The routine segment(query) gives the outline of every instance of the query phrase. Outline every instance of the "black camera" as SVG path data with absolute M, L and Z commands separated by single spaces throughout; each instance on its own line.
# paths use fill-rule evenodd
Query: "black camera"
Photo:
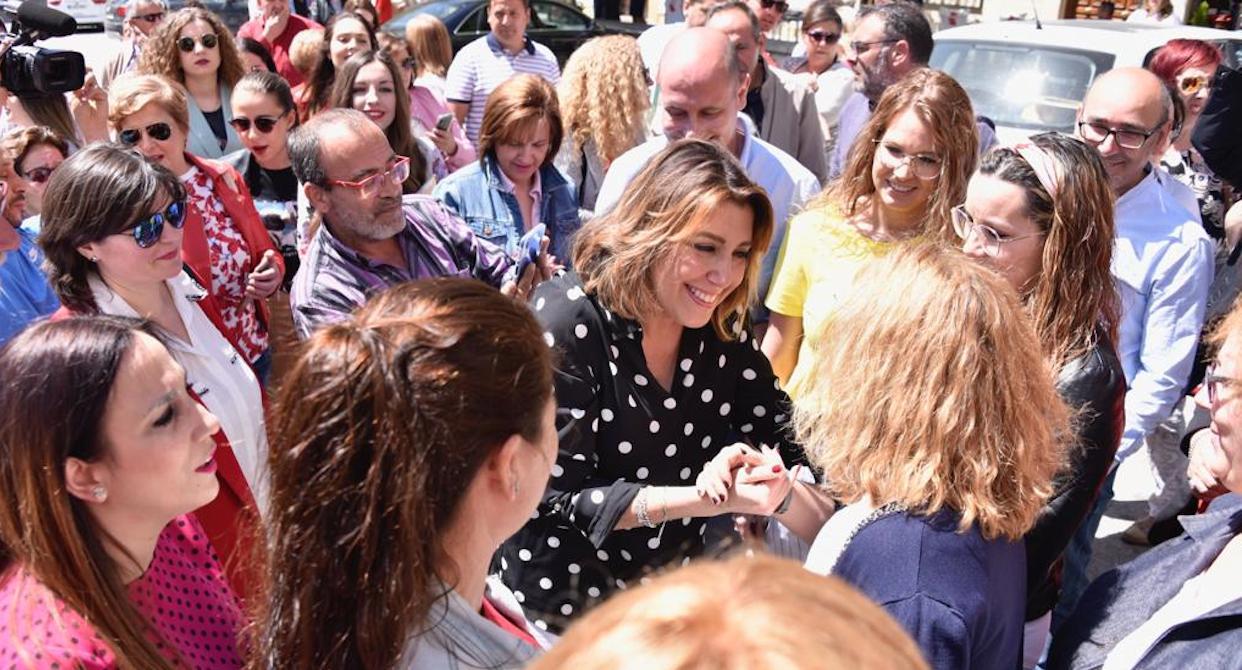
M 0 59 L 0 84 L 11 93 L 19 96 L 42 93 L 63 93 L 81 88 L 85 78 L 85 63 L 81 53 L 34 46 L 36 40 L 48 37 L 70 35 L 76 31 L 76 22 L 71 16 L 47 7 L 42 0 L 25 0 L 19 7 L 12 28 L 4 37 L 8 42 Z

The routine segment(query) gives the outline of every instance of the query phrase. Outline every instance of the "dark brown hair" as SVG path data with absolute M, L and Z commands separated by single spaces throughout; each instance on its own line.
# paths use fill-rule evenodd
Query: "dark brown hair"
M 0 353 L 0 458 L 0 574 L 14 579 L 13 567 L 25 570 L 84 618 L 116 655 L 118 668 L 168 668 L 169 664 L 146 635 L 148 624 L 131 603 L 115 562 L 105 550 L 105 543 L 116 543 L 93 519 L 83 502 L 66 492 L 65 465 L 69 457 L 94 462 L 106 456 L 100 433 L 109 398 L 126 353 L 132 348 L 137 331 L 159 338 L 152 327 L 138 320 L 96 315 L 36 324 L 14 338 Z M 24 641 L 31 653 L 38 653 L 39 640 Z
M 330 98 L 337 75 L 336 68 L 331 59 L 330 45 L 337 24 L 343 20 L 352 19 L 362 24 L 368 35 L 371 51 L 378 51 L 378 43 L 368 20 L 355 12 L 343 11 L 334 16 L 326 25 L 320 47 L 320 58 L 307 80 L 303 99 L 308 102 L 308 117 L 330 107 Z
M 41 231 L 38 240 L 46 256 L 48 279 L 63 305 L 75 313 L 94 313 L 98 311 L 87 279 L 98 270 L 78 251 L 78 247 L 124 231 L 153 210 L 162 199 L 183 200 L 186 192 L 179 179 L 164 167 L 146 158 L 135 150 L 113 144 L 95 143 L 73 154 L 52 174 L 44 196 Z
M 25 177 L 21 169 L 21 164 L 30 152 L 41 145 L 50 146 L 58 151 L 63 158 L 68 156 L 68 146 L 65 140 L 53 130 L 45 126 L 28 126 L 11 129 L 0 141 L 0 149 L 12 160 L 14 170 L 20 175 Z
M 202 21 L 208 24 L 216 35 L 220 61 L 216 79 L 221 84 L 231 89 L 246 71 L 231 32 L 219 17 L 210 11 L 197 7 L 187 7 L 174 12 L 163 21 L 143 46 L 138 69 L 140 73 L 164 76 L 180 84 L 185 85 L 185 76 L 180 59 L 180 53 L 177 43 L 181 30 L 193 22 Z
M 563 135 L 563 126 L 556 90 L 542 77 L 531 74 L 521 74 L 511 77 L 494 89 L 487 99 L 477 145 L 478 155 L 494 157 L 495 146 L 520 137 L 533 131 L 536 122 L 542 117 L 549 123 L 549 147 L 543 165 L 551 164 L 559 150 Z
M 403 193 L 418 193 L 428 172 L 427 161 L 413 134 L 411 123 L 409 93 L 402 88 L 400 71 L 396 63 L 386 51 L 372 51 L 364 50 L 353 55 L 344 62 L 336 76 L 336 80 L 329 101 L 330 107 L 353 109 L 353 86 L 361 68 L 376 62 L 382 64 L 390 74 L 394 85 L 396 106 L 393 120 L 384 132 L 394 152 L 410 159 L 410 175 L 403 184 Z
M 543 411 L 552 394 L 551 355 L 538 324 L 526 306 L 475 280 L 441 278 L 398 285 L 370 301 L 347 321 L 316 331 L 284 380 L 270 424 L 271 503 L 267 531 L 269 558 L 251 668 L 390 668 L 398 661 L 405 641 L 424 626 L 429 611 L 452 586 L 455 566 L 445 565 L 439 539 L 459 509 L 466 487 L 489 456 L 515 433 L 535 442 L 541 436 Z

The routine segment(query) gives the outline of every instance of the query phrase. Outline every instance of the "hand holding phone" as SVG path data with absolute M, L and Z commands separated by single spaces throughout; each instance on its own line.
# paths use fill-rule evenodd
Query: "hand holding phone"
M 451 125 L 453 118 L 452 112 L 446 112 L 438 117 L 435 123 L 435 128 L 442 131 L 448 131 Z
M 524 274 L 527 267 L 536 262 L 541 250 L 541 243 L 546 231 L 546 225 L 541 223 L 536 225 L 522 237 L 518 243 L 515 259 L 517 263 L 516 277 L 520 279 Z

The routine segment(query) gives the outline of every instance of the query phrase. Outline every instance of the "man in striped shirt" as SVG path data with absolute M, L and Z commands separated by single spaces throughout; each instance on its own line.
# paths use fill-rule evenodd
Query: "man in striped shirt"
M 465 128 L 468 138 L 473 142 L 477 142 L 487 98 L 498 85 L 515 74 L 527 73 L 542 76 L 555 86 L 560 79 L 560 69 L 555 56 L 548 47 L 530 40 L 525 34 L 531 18 L 529 0 L 490 0 L 488 7 L 489 33 L 462 48 L 453 61 L 446 76 L 445 94 L 451 109 Z

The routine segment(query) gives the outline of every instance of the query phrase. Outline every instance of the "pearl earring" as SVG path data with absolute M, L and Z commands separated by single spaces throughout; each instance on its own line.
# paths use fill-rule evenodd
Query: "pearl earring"
M 98 259 L 99 260 L 97 256 L 92 255 L 89 259 L 91 263 L 98 263 Z
M 106 489 L 101 485 L 97 485 L 92 490 L 92 495 L 97 501 L 102 502 L 105 500 L 107 494 Z

